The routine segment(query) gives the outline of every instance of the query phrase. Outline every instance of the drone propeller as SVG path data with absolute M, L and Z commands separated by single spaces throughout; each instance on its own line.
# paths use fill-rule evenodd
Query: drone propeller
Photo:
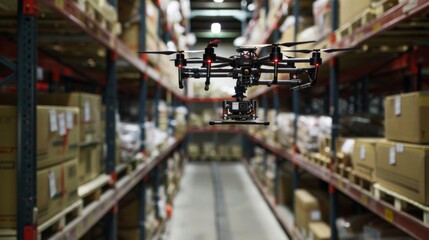
M 283 52 L 288 52 L 305 53 L 320 52 L 333 53 L 331 52 L 349 51 L 358 50 L 361 48 L 327 48 L 325 49 L 309 49 L 291 50 L 283 50 Z
M 186 60 L 202 60 L 202 58 L 200 57 L 188 57 L 190 58 L 186 58 Z M 171 61 L 175 61 L 177 59 L 168 59 Z
M 276 43 L 268 44 L 264 44 L 246 45 L 241 47 L 259 47 L 263 48 L 264 47 L 275 46 L 279 46 L 290 47 L 303 44 L 312 43 L 317 42 L 315 41 L 302 41 L 298 42 L 290 42 Z
M 139 53 L 152 54 L 156 54 L 171 55 L 177 53 L 196 53 L 205 52 L 202 50 L 182 50 L 178 51 L 139 51 Z

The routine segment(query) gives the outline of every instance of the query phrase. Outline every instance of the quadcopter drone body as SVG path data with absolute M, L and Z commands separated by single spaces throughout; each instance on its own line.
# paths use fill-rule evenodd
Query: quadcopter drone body
M 256 46 L 246 46 L 237 48 L 237 54 L 228 58 L 215 55 L 215 48 L 219 45 L 219 40 L 213 40 L 207 46 L 204 51 L 186 51 L 189 52 L 204 52 L 203 57 L 186 59 L 185 56 L 185 51 L 148 51 L 139 53 L 158 54 L 165 54 L 167 55 L 176 54 L 175 65 L 178 69 L 178 74 L 179 88 L 184 88 L 184 80 L 191 78 L 205 78 L 205 90 L 209 91 L 210 81 L 213 78 L 231 78 L 236 80 L 235 93 L 232 97 L 237 101 L 223 101 L 223 113 L 221 117 L 224 121 L 211 121 L 210 125 L 219 124 L 259 124 L 268 125 L 269 122 L 248 121 L 258 119 L 256 112 L 257 106 L 256 101 L 245 101 L 247 88 L 254 86 L 263 85 L 271 86 L 274 85 L 287 85 L 291 87 L 291 90 L 297 90 L 307 88 L 315 84 L 317 80 L 318 70 L 322 62 L 321 55 L 321 51 L 328 52 L 340 51 L 349 49 L 323 49 L 301 50 L 289 50 L 289 52 L 300 52 L 311 53 L 311 57 L 307 58 L 294 58 L 283 55 L 281 47 L 289 47 L 301 44 L 312 43 L 313 41 L 282 43 L 255 45 Z M 257 53 L 257 47 L 270 47 L 270 54 L 260 58 Z M 273 80 L 264 80 L 260 79 L 262 73 L 273 73 Z M 278 73 L 289 73 L 289 80 L 278 80 Z M 308 63 L 310 67 L 302 68 L 296 68 L 295 63 Z M 188 64 L 202 64 L 198 67 L 188 67 Z M 308 79 L 304 81 L 301 77 L 304 73 Z

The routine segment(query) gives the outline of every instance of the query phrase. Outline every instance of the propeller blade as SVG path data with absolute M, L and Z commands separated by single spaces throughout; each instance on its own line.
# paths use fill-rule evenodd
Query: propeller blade
M 159 54 L 170 55 L 178 52 L 176 51 L 140 51 L 137 53 L 153 54 Z
M 305 53 L 318 52 L 320 51 L 328 53 L 343 51 L 349 51 L 358 50 L 361 48 L 329 48 L 325 49 L 308 49 L 290 50 L 283 50 L 283 52 L 288 52 Z
M 317 41 L 301 41 L 299 42 L 289 42 L 279 43 L 278 45 L 284 46 L 286 47 L 290 47 L 298 45 L 311 43 L 315 43 Z
M 303 53 L 310 53 L 314 51 L 315 50 L 306 49 L 302 49 L 304 50 L 283 50 L 283 52 L 288 52 Z
M 171 55 L 177 53 L 201 53 L 205 51 L 203 50 L 182 50 L 178 51 L 139 51 L 139 53 L 152 54 L 156 54 Z
M 263 44 L 256 44 L 240 46 L 245 48 L 248 47 L 262 47 L 260 48 L 266 47 L 278 45 L 286 47 L 290 47 L 298 45 L 303 44 L 313 43 L 317 41 L 302 41 L 298 42 L 285 42 L 281 43 Z
M 323 52 L 329 53 L 341 51 L 349 51 L 358 50 L 361 48 L 340 48 L 336 49 L 331 48 L 327 49 L 322 49 Z

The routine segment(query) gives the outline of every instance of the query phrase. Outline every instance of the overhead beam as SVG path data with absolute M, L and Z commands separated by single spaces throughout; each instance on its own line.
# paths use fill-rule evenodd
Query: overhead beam
M 251 13 L 241 10 L 222 10 L 224 9 L 212 10 L 207 9 L 203 10 L 193 10 L 191 13 L 190 17 L 191 19 L 197 17 L 231 17 L 235 18 L 240 21 L 245 20 L 251 17 Z
M 240 31 L 228 32 L 213 33 L 208 31 L 203 31 L 205 32 L 193 32 L 195 33 L 197 38 L 236 38 L 240 36 L 241 35 Z
M 191 9 L 239 9 L 241 8 L 240 1 L 235 1 L 237 2 L 225 2 L 221 3 L 209 2 L 191 2 Z

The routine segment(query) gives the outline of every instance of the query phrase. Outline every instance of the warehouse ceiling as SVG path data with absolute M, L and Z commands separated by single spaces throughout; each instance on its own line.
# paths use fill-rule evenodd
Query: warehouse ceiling
M 244 31 L 243 26 L 245 27 L 252 14 L 251 12 L 253 1 L 249 0 L 224 0 L 220 2 L 221 0 L 197 0 L 191 0 L 191 8 L 190 31 L 196 34 L 198 42 L 205 41 L 208 39 L 218 38 L 224 41 L 232 41 L 236 38 L 242 35 L 242 31 Z M 221 28 L 219 33 L 212 32 L 212 24 L 220 23 Z

